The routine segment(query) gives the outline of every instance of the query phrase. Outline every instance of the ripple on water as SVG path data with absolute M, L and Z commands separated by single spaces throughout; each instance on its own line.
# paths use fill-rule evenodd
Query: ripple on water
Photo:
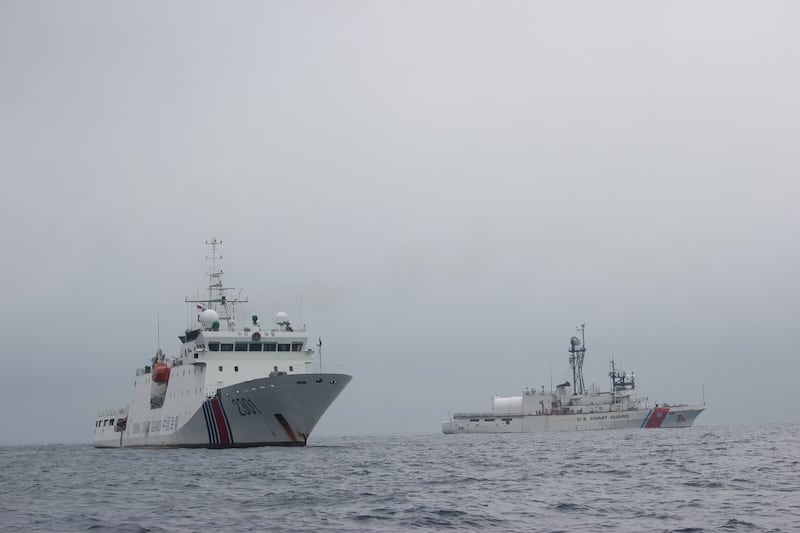
M 219 450 L 95 450 L 88 446 L 28 447 L 0 447 L 0 531 L 187 531 L 210 530 L 241 531 L 288 530 L 346 531 L 461 530 L 530 531 L 800 531 L 800 507 L 797 503 L 800 426 L 693 428 L 677 431 L 632 431 L 519 435 L 424 435 L 373 437 L 334 437 L 313 439 L 307 448 Z M 773 451 L 759 446 L 763 442 L 773 443 Z

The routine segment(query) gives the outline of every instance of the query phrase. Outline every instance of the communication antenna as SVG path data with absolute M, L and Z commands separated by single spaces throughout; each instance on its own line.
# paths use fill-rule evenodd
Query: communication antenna
M 213 237 L 211 241 L 206 240 L 205 243 L 211 247 L 212 251 L 211 257 L 206 256 L 206 260 L 211 260 L 211 271 L 209 274 L 209 293 L 208 300 L 211 301 L 212 299 L 212 288 L 214 283 L 213 279 L 216 273 L 216 266 L 217 254 L 216 250 L 218 246 L 222 244 L 222 240 L 218 240 Z M 222 255 L 219 255 L 219 259 L 222 260 Z
M 201 310 L 210 309 L 219 313 L 219 320 L 225 320 L 229 329 L 234 329 L 237 309 L 237 306 L 248 302 L 247 298 L 241 298 L 241 289 L 235 298 L 226 296 L 226 291 L 233 291 L 234 287 L 225 287 L 222 280 L 224 272 L 216 269 L 216 261 L 222 259 L 222 255 L 218 255 L 217 251 L 217 247 L 223 243 L 215 238 L 210 241 L 205 241 L 211 248 L 211 256 L 206 256 L 206 259 L 211 261 L 211 270 L 208 275 L 209 279 L 208 292 L 208 296 L 206 300 L 185 298 L 186 303 L 196 303 Z
M 161 349 L 160 342 L 160 296 L 157 295 L 157 348 L 160 352 Z

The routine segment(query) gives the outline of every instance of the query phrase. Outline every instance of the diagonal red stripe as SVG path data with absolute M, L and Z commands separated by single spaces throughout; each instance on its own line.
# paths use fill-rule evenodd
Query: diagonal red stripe
M 666 418 L 668 412 L 670 407 L 663 407 L 661 408 L 655 408 L 649 419 L 644 427 L 647 428 L 659 428 L 662 424 Z
M 211 401 L 212 410 L 218 431 L 220 440 L 220 444 L 230 444 L 231 440 L 225 419 L 219 400 L 220 399 L 214 398 Z

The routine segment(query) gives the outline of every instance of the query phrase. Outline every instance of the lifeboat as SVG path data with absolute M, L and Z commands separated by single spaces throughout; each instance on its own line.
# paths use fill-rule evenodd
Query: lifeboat
M 157 383 L 167 383 L 169 380 L 170 372 L 171 370 L 169 366 L 163 363 L 155 363 L 152 373 L 152 380 Z

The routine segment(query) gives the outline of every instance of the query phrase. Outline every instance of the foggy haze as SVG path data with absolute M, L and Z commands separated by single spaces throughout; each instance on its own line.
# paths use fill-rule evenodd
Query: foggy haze
M 355 377 L 312 434 L 436 433 L 449 412 L 488 410 L 491 398 L 570 379 L 567 348 L 577 324 L 586 323 L 585 384 L 608 388 L 608 357 L 637 375 L 637 392 L 655 402 L 702 402 L 709 403 L 697 425 L 800 421 L 792 403 L 799 367 L 794 338 L 800 313 L 800 217 L 798 207 L 800 156 L 800 6 L 796 2 L 558 3 L 532 2 L 28 2 L 0 2 L 0 177 L 4 200 L 0 215 L 3 364 L 0 444 L 90 441 L 96 411 L 129 403 L 134 375 L 160 347 L 172 357 L 193 315 L 183 300 L 206 287 L 206 239 L 220 238 L 226 282 L 250 298 L 245 312 L 267 319 L 280 310 L 324 340 L 325 367 Z

